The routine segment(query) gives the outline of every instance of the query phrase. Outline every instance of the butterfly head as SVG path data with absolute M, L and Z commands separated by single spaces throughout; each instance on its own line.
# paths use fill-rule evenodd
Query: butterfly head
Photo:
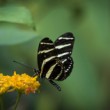
M 40 76 L 40 71 L 34 68 L 33 70 L 35 74 L 34 73 L 33 77 L 36 76 Z

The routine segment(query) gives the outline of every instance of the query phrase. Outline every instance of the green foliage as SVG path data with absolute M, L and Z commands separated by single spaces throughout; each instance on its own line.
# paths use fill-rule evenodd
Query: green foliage
M 30 12 L 28 9 L 22 6 L 14 5 L 8 5 L 0 7 L 0 45 L 9 45 L 16 44 L 20 43 L 25 42 L 35 37 L 36 37 L 36 33 L 33 28 L 34 28 L 34 25 L 31 13 Z
M 25 42 L 31 39 L 36 37 L 37 35 L 37 33 L 31 29 L 32 30 L 28 29 L 21 29 L 15 25 L 13 24 L 14 25 L 10 24 L 8 25 L 6 24 L 2 26 L 0 26 L 0 45 L 12 45 Z
M 8 5 L 0 7 L 0 22 L 6 22 L 15 23 L 24 24 L 32 27 L 33 26 L 33 22 L 31 13 L 30 12 L 26 7 L 14 5 Z

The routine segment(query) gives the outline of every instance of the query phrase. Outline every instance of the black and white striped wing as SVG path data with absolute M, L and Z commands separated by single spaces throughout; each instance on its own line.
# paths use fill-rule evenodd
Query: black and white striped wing
M 38 54 L 38 65 L 40 72 L 40 77 L 43 78 L 51 79 L 55 79 L 58 75 L 59 74 L 61 73 L 63 69 L 62 70 L 63 66 L 60 65 L 62 65 L 57 59 L 57 55 L 54 44 L 53 43 L 49 38 L 45 38 L 39 43 Z
M 73 47 L 75 38 L 74 37 L 72 33 L 68 32 L 69 33 L 66 33 L 60 36 L 55 42 L 56 43 L 54 43 L 57 54 L 58 59 L 60 60 L 63 66 L 63 70 L 64 69 L 62 74 L 59 76 L 57 80 L 63 80 L 67 78 L 70 74 L 72 70 L 73 66 L 73 62 L 74 63 L 71 57 Z
M 66 58 L 72 54 L 73 46 L 75 38 L 74 37 L 72 33 L 68 32 L 69 33 L 66 33 L 62 35 L 55 41 L 54 46 L 55 44 L 55 48 L 57 51 L 57 57 L 62 60 Z
M 37 54 L 38 59 L 37 57 L 38 61 L 38 65 L 40 72 L 41 70 L 41 68 L 44 60 L 49 59 L 47 58 L 54 59 L 56 56 L 56 54 L 53 42 L 48 38 L 44 38 L 44 40 L 43 38 L 39 44 L 38 51 L 38 56 Z

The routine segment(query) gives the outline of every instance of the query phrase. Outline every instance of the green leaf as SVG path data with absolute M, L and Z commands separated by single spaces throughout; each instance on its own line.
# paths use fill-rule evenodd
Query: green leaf
M 5 24 L 7 25 L 1 25 L 0 23 L 0 45 L 12 45 L 25 42 L 32 39 L 33 37 L 34 39 L 37 35 L 35 31 L 28 29 L 21 29 L 16 26 L 18 25 L 9 25 Z
M 31 13 L 30 12 L 27 8 L 22 6 L 18 6 L 14 5 L 15 6 L 11 5 L 7 6 L 9 5 L 0 7 L 0 20 L 1 22 L 5 22 L 16 23 L 25 24 L 29 26 L 33 26 L 33 22 Z

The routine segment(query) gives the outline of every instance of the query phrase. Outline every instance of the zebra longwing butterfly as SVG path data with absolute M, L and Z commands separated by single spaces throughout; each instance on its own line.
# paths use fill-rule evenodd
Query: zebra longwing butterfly
M 40 78 L 44 78 L 49 80 L 50 83 L 56 87 L 59 91 L 61 90 L 60 86 L 59 86 L 54 82 L 53 81 L 53 80 L 60 81 L 65 80 L 70 74 L 72 70 L 73 66 L 73 61 L 71 57 L 74 41 L 75 39 L 72 33 L 68 32 L 69 33 L 66 33 L 57 38 L 55 42 L 54 43 L 51 39 L 47 38 L 42 39 L 40 43 L 39 43 L 37 59 L 38 61 L 38 65 L 39 71 L 35 70 L 36 74 L 39 74 Z

